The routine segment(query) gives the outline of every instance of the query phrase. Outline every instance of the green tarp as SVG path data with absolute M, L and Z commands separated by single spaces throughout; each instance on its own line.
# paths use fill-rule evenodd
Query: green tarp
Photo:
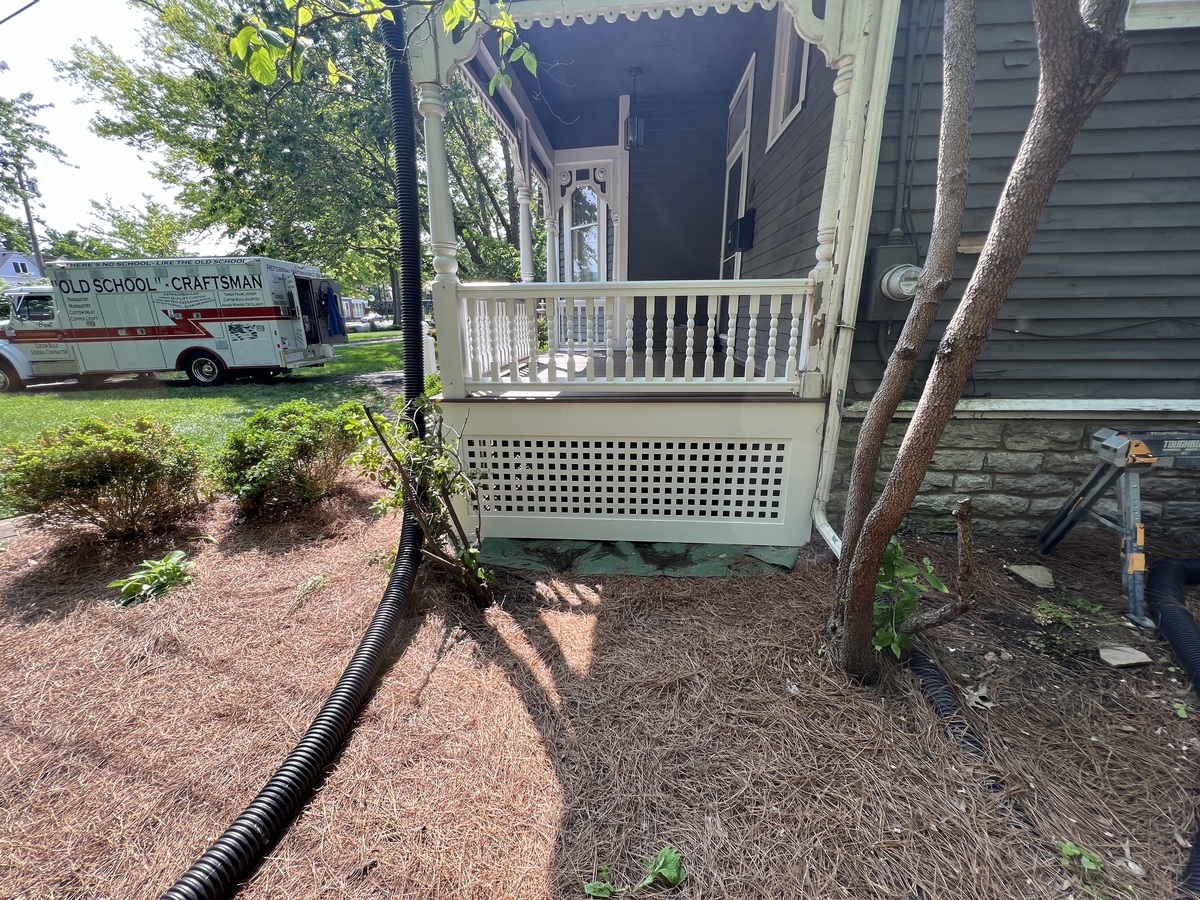
M 616 541 L 608 542 L 529 539 L 484 538 L 481 547 L 481 561 L 484 565 L 535 572 L 569 572 L 579 575 L 602 575 L 607 574 L 649 576 L 688 577 L 752 576 L 790 572 L 797 560 L 799 547 L 749 547 L 742 545 L 720 545 Z

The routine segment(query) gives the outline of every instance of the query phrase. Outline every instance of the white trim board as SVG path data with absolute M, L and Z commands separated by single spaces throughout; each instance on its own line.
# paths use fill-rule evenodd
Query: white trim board
M 1112 399 L 1095 400 L 1055 399 L 964 399 L 957 404 L 952 418 L 962 419 L 1009 418 L 1060 419 L 1064 418 L 1093 419 L 1120 415 L 1127 416 L 1132 415 L 1175 420 L 1200 420 L 1200 400 Z M 844 411 L 843 418 L 851 419 L 864 417 L 870 404 L 867 400 L 853 404 Z M 901 403 L 893 419 L 909 419 L 916 408 L 916 402 Z

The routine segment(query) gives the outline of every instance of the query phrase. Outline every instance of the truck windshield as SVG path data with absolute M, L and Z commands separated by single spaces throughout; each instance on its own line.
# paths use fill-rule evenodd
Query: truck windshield
M 15 297 L 13 308 L 13 318 L 18 320 L 33 321 L 52 321 L 55 316 L 54 305 L 51 296 L 32 294 Z

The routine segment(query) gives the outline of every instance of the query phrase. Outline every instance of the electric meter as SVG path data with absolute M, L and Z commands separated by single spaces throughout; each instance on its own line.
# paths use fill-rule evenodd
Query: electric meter
M 880 289 L 885 296 L 894 301 L 906 301 L 912 299 L 916 293 L 918 281 L 923 271 L 921 267 L 911 264 L 902 264 L 890 268 L 883 274 L 880 284 Z

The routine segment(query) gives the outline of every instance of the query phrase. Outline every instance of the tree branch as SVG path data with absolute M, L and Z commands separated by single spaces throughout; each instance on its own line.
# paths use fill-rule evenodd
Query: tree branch
M 900 625 L 900 631 L 909 634 L 915 634 L 947 623 L 972 610 L 975 606 L 971 581 L 972 534 L 970 521 L 971 511 L 970 498 L 961 498 L 953 514 L 957 523 L 958 551 L 958 570 L 955 596 L 941 607 L 914 612 Z

